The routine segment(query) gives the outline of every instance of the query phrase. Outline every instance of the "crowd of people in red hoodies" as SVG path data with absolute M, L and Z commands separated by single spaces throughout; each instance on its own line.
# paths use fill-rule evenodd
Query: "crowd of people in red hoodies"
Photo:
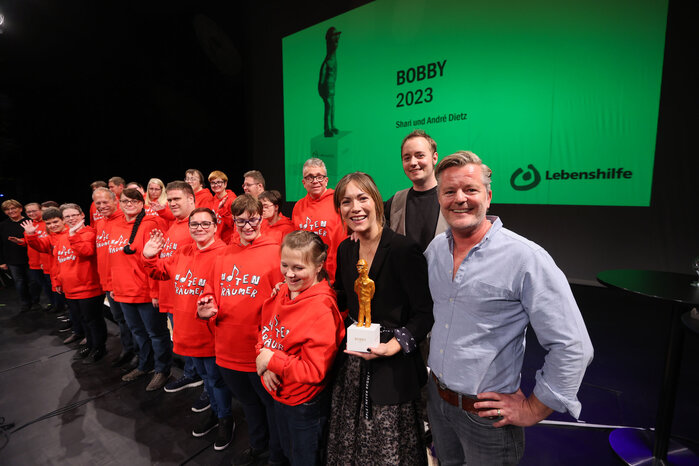
M 223 450 L 230 444 L 236 429 L 230 401 L 237 398 L 243 408 L 250 438 L 249 448 L 237 455 L 234 464 L 317 464 L 324 461 L 332 392 L 329 388 L 337 355 L 343 350 L 348 309 L 340 309 L 333 285 L 338 264 L 337 251 L 340 242 L 350 241 L 335 191 L 327 188 L 327 174 L 321 161 L 312 158 L 304 167 L 303 184 L 309 194 L 297 202 L 289 219 L 280 212 L 282 197 L 278 191 L 264 189 L 264 180 L 258 171 L 246 172 L 241 196 L 228 189 L 228 177 L 221 171 L 213 171 L 206 180 L 212 189 L 206 189 L 204 175 L 197 170 L 187 170 L 184 181 L 165 183 L 154 177 L 144 188 L 117 177 L 93 184 L 93 203 L 86 217 L 79 205 L 43 206 L 34 219 L 20 219 L 23 235 L 12 242 L 26 249 L 32 265 L 50 277 L 52 294 L 65 297 L 68 313 L 60 314 L 64 330 L 70 332 L 63 342 L 79 345 L 73 360 L 92 365 L 106 357 L 105 303 L 118 327 L 122 351 L 110 363 L 124 371 L 122 380 L 129 382 L 151 375 L 145 389 L 172 392 L 203 385 L 202 394 L 191 409 L 206 412 L 191 433 L 200 437 L 218 428 L 214 449 Z M 175 380 L 171 376 L 173 356 L 183 361 L 183 376 Z M 371 358 L 386 356 L 387 346 L 384 342 Z

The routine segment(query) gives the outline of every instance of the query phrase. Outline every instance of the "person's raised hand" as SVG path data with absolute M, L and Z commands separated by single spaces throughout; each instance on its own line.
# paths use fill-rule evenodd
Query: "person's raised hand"
M 149 259 L 155 257 L 162 249 L 164 247 L 165 241 L 163 233 L 159 229 L 155 229 L 151 231 L 149 240 L 145 244 L 143 248 L 143 256 Z
M 76 235 L 74 234 L 85 226 L 84 221 L 84 219 L 81 219 L 73 226 L 69 228 L 69 235 L 71 236 Z
M 33 223 L 31 220 L 26 220 L 20 223 L 20 224 L 23 228 L 27 234 L 32 235 L 36 233 L 37 229 L 37 228 Z

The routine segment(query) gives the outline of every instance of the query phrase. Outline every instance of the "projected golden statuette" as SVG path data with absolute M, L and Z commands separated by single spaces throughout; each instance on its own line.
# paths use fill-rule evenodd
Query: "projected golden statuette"
M 354 284 L 354 290 L 357 295 L 359 307 L 358 316 L 358 322 L 350 326 L 347 332 L 347 349 L 350 351 L 362 352 L 367 353 L 369 348 L 377 347 L 380 342 L 380 324 L 371 324 L 371 301 L 375 292 L 375 283 L 368 275 L 369 270 L 365 259 L 360 259 L 357 264 L 357 270 L 359 275 Z

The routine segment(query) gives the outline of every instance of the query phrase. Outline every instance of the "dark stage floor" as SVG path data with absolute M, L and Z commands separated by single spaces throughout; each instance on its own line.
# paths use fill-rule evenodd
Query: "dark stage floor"
M 145 393 L 146 379 L 128 383 L 120 381 L 122 371 L 110 367 L 109 361 L 119 349 L 117 327 L 109 321 L 108 357 L 89 367 L 70 360 L 76 350 L 61 343 L 66 334 L 58 334 L 56 316 L 39 311 L 20 313 L 14 289 L 0 289 L 0 421 L 5 426 L 0 431 L 0 465 L 58 464 L 62 465 L 229 464 L 233 456 L 248 446 L 246 428 L 238 406 L 234 405 L 238 425 L 234 442 L 226 451 L 216 452 L 213 448 L 215 431 L 202 438 L 193 438 L 190 430 L 204 413 L 193 413 L 189 408 L 201 391 L 197 388 L 169 394 L 162 391 Z M 653 426 L 662 370 L 667 324 L 665 313 L 651 303 L 602 288 L 575 286 L 574 290 L 595 346 L 595 358 L 586 375 L 580 395 L 583 406 L 581 419 L 590 424 L 648 427 Z M 609 428 L 587 428 L 541 424 L 527 429 L 524 465 L 621 465 L 608 443 Z M 672 435 L 691 441 L 695 447 L 699 438 L 699 404 L 695 401 L 699 391 L 699 336 L 687 333 Z M 529 393 L 535 371 L 541 364 L 542 351 L 530 331 L 522 388 Z M 574 421 L 569 417 L 555 414 L 551 420 Z M 176 367 L 173 374 L 179 376 L 181 371 Z

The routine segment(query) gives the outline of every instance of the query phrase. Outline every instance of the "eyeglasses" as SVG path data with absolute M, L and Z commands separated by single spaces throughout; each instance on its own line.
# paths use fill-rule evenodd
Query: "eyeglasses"
M 210 182 L 211 186 L 225 185 L 225 182 L 220 180 L 218 181 L 212 181 Z
M 205 221 L 203 222 L 193 222 L 189 223 L 189 228 L 192 230 L 196 230 L 200 227 L 204 230 L 208 230 L 213 224 L 214 226 L 214 222 L 209 221 Z
M 194 181 L 198 182 L 202 181 L 197 177 L 185 177 L 185 181 L 188 182 L 194 182 Z
M 309 183 L 312 183 L 316 181 L 320 182 L 324 181 L 327 177 L 326 175 L 308 175 L 304 177 L 304 180 Z
M 259 224 L 262 219 L 261 217 L 256 217 L 248 219 L 236 218 L 235 217 L 234 221 L 237 227 L 244 228 L 248 223 L 251 227 L 255 227 Z
M 142 201 L 134 199 L 121 199 L 120 202 L 125 205 L 134 205 L 142 202 Z

